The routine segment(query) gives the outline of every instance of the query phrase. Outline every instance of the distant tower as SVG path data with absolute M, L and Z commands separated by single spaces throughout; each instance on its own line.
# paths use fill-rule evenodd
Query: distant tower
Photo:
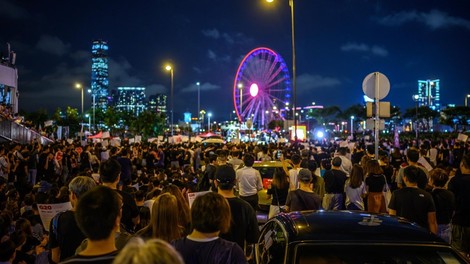
M 108 62 L 108 45 L 106 41 L 98 40 L 94 40 L 92 46 L 92 65 L 91 88 L 92 102 L 93 106 L 101 108 L 105 110 L 109 101 L 108 95 L 109 93 L 109 85 Z
M 427 106 L 432 109 L 438 111 L 440 111 L 440 82 L 439 78 L 434 80 L 418 80 L 418 104 L 420 107 L 423 106 Z
M 149 96 L 148 107 L 150 111 L 158 113 L 162 113 L 166 114 L 167 110 L 167 96 L 164 94 L 154 94 L 156 95 Z
M 137 116 L 141 113 L 146 110 L 145 99 L 145 87 L 117 87 L 117 96 L 116 109 L 120 111 L 125 111 L 130 112 Z

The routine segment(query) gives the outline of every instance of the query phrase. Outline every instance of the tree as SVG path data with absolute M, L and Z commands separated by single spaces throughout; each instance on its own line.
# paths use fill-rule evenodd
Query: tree
M 143 136 L 145 138 L 152 137 L 156 135 L 157 135 L 157 131 L 158 123 L 162 122 L 162 120 L 161 116 L 156 113 L 149 110 L 146 110 L 139 114 L 136 118 L 132 120 L 129 130 L 135 135 L 139 134 Z
M 308 116 L 316 120 L 316 124 L 319 125 L 327 124 L 331 122 L 335 123 L 339 121 L 339 117 L 341 113 L 341 109 L 337 106 L 330 106 L 328 107 L 312 109 L 311 110 L 313 111 L 309 111 Z
M 450 107 L 442 111 L 440 118 L 440 123 L 448 125 L 452 125 L 456 130 L 460 128 L 466 131 L 468 126 L 470 125 L 470 108 L 468 107 L 462 106 L 458 106 L 456 107 Z
M 40 109 L 34 112 L 27 113 L 23 111 L 21 111 L 23 116 L 25 117 L 25 121 L 31 121 L 33 127 L 39 129 L 39 127 L 44 127 L 44 122 L 50 119 L 46 109 Z

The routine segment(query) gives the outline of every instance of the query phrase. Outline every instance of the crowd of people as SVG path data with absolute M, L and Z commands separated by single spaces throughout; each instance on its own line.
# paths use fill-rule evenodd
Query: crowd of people
M 268 219 L 281 212 L 304 210 L 356 210 L 402 216 L 428 229 L 467 255 L 470 251 L 470 145 L 463 142 L 447 139 L 439 141 L 402 142 L 400 148 L 388 142 L 381 142 L 378 160 L 374 155 L 374 146 L 366 142 L 357 142 L 353 145 L 333 142 L 328 145 L 315 146 L 306 144 L 270 144 L 264 145 L 251 143 L 208 145 L 202 143 L 164 144 L 137 143 L 118 146 L 90 142 L 84 146 L 79 142 L 69 143 L 64 141 L 42 146 L 38 141 L 25 145 L 11 143 L 0 145 L 0 263 L 207 263 L 245 263 L 253 261 L 253 245 L 258 241 L 259 229 L 256 213 L 260 210 L 258 193 L 263 187 L 261 173 L 253 167 L 256 161 L 280 161 L 283 166 L 274 171 L 267 192 L 270 203 Z M 44 226 L 37 205 L 69 203 L 72 209 L 57 214 L 48 226 Z M 188 194 L 201 192 L 190 205 Z M 391 192 L 391 198 L 384 194 L 388 188 Z

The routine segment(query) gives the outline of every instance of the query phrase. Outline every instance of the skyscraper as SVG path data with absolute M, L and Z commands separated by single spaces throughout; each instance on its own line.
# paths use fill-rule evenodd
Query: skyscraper
M 109 101 L 108 95 L 109 93 L 109 85 L 108 62 L 108 45 L 106 41 L 100 40 L 94 40 L 92 46 L 92 69 L 91 84 L 92 106 L 101 108 L 105 110 Z
M 133 113 L 134 115 L 138 115 L 143 112 L 146 108 L 145 103 L 145 87 L 117 87 L 117 100 L 115 108 L 119 111 L 127 111 Z
M 154 94 L 156 95 L 149 96 L 148 107 L 150 111 L 161 114 L 162 113 L 166 114 L 167 110 L 167 96 L 164 94 Z
M 418 106 L 427 106 L 432 109 L 438 111 L 440 110 L 440 81 L 439 79 L 435 79 L 433 80 L 418 80 Z

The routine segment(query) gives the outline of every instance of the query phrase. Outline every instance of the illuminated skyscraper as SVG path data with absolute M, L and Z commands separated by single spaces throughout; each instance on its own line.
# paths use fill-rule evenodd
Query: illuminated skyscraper
M 438 111 L 440 110 L 440 82 L 439 78 L 434 80 L 418 80 L 418 104 L 420 107 L 423 106 L 427 106 L 432 109 Z
M 149 110 L 158 113 L 162 113 L 166 114 L 167 110 L 167 96 L 163 94 L 157 94 L 155 95 L 149 96 L 149 100 L 148 104 Z
M 92 46 L 92 66 L 91 87 L 92 103 L 96 107 L 106 109 L 109 102 L 108 93 L 109 95 L 109 86 L 108 63 L 108 45 L 106 41 L 98 40 L 94 40 Z
M 143 112 L 146 108 L 145 103 L 145 87 L 117 87 L 117 99 L 115 107 L 119 111 L 127 111 L 133 113 L 134 115 L 138 115 Z

